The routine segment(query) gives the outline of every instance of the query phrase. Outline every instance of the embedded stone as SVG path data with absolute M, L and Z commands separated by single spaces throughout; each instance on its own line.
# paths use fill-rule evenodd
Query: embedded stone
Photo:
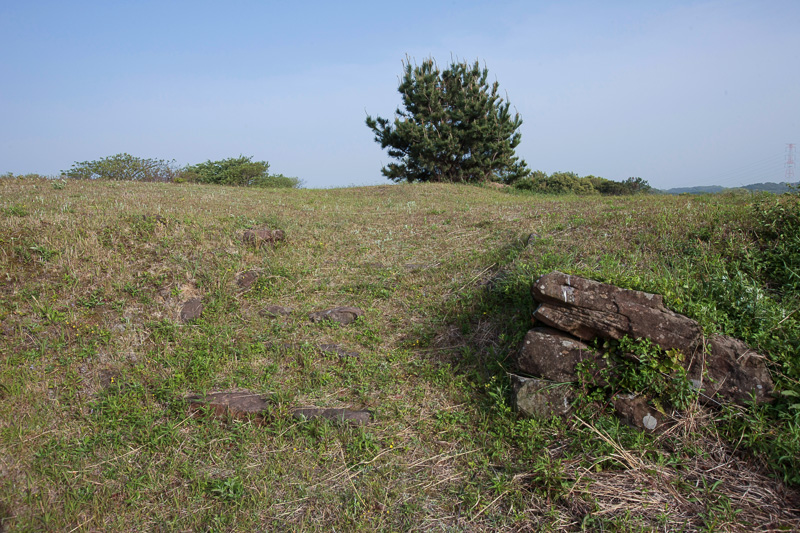
M 190 322 L 201 316 L 203 309 L 202 299 L 198 298 L 191 298 L 183 304 L 180 314 L 181 321 L 185 323 Z
M 277 350 L 282 353 L 287 353 L 295 351 L 307 351 L 312 350 L 329 355 L 335 355 L 343 359 L 351 357 L 358 357 L 359 353 L 354 351 L 350 351 L 336 344 L 323 344 L 317 345 L 306 343 L 284 343 L 279 345 L 269 345 L 269 347 Z
M 242 238 L 244 243 L 247 244 L 258 247 L 262 247 L 268 245 L 273 245 L 280 241 L 285 240 L 285 233 L 283 230 L 257 229 L 245 231 Z
M 245 290 L 249 290 L 256 282 L 258 280 L 259 274 L 256 270 L 249 270 L 239 274 L 236 278 L 236 282 L 240 289 Z
M 337 322 L 343 325 L 347 325 L 353 323 L 358 317 L 363 316 L 364 311 L 359 308 L 343 306 L 321 311 L 310 313 L 309 317 L 312 322 L 316 323 L 324 321 L 330 321 Z
M 664 429 L 666 420 L 665 415 L 649 405 L 647 400 L 644 396 L 632 394 L 620 394 L 613 397 L 612 402 L 616 412 L 620 418 L 631 426 L 650 431 L 660 430 Z
M 344 408 L 326 408 L 304 407 L 294 409 L 292 415 L 295 418 L 301 420 L 308 420 L 318 418 L 323 418 L 328 420 L 356 425 L 364 425 L 371 421 L 371 415 L 370 411 L 364 410 L 352 410 Z
M 331 355 L 335 355 L 343 359 L 350 358 L 356 358 L 360 355 L 358 352 L 346 350 L 346 349 L 336 344 L 321 344 L 316 347 L 323 353 Z
M 204 410 L 209 410 L 217 418 L 263 421 L 267 415 L 269 404 L 265 396 L 247 391 L 239 392 L 230 392 L 224 391 L 202 395 L 193 395 L 186 398 L 189 402 L 189 413 L 198 413 Z
M 282 316 L 287 316 L 293 312 L 292 308 L 276 305 L 268 305 L 262 309 L 259 313 L 263 316 L 272 318 L 276 318 Z
M 514 374 L 510 374 L 516 409 L 523 415 L 539 419 L 547 419 L 557 416 L 566 416 L 571 412 L 572 404 L 576 396 L 574 390 L 570 384 L 552 382 L 547 380 L 523 377 Z

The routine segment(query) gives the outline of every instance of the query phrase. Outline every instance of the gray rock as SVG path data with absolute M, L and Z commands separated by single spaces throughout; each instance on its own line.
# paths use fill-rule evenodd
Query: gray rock
M 584 343 L 567 334 L 551 328 L 538 327 L 529 330 L 525 337 L 517 362 L 518 369 L 523 372 L 556 382 L 573 382 L 578 380 L 576 365 L 585 360 L 593 361 L 597 364 L 604 364 L 602 357 Z
M 538 419 L 547 419 L 557 416 L 567 416 L 571 410 L 571 405 L 575 398 L 575 393 L 571 385 L 510 374 L 516 407 L 521 414 Z
M 185 323 L 190 322 L 201 316 L 203 309 L 203 305 L 200 298 L 191 298 L 183 304 L 180 314 L 181 321 Z
M 353 323 L 358 317 L 363 316 L 364 311 L 356 307 L 337 307 L 330 309 L 311 313 L 309 317 L 312 322 L 316 323 L 328 320 L 331 321 L 337 322 L 343 325 L 347 325 Z
M 697 322 L 664 307 L 662 296 L 617 287 L 557 272 L 540 277 L 532 288 L 533 296 L 540 304 L 533 317 L 540 322 L 584 340 L 597 338 L 620 339 L 624 336 L 648 339 L 664 350 L 677 349 L 684 354 L 683 364 L 694 386 L 707 396 L 743 403 L 754 397 L 757 402 L 769 402 L 774 388 L 764 357 L 751 350 L 744 342 L 725 336 L 713 336 L 704 347 L 701 328 Z M 535 328 L 528 333 L 518 359 L 519 368 L 527 373 L 556 381 L 574 381 L 576 377 L 574 370 L 577 362 L 595 356 L 598 369 L 606 364 L 599 354 L 593 354 L 586 345 L 562 333 L 546 328 Z M 655 414 L 651 414 L 658 426 L 661 422 Z M 633 425 L 642 426 L 640 421 Z
M 764 356 L 757 354 L 745 342 L 726 336 L 718 335 L 711 338 L 707 346 L 709 350 L 699 350 L 692 359 L 686 362 L 688 366 L 688 375 L 695 387 L 700 389 L 703 394 L 710 397 L 717 395 L 740 404 L 750 400 L 754 395 L 757 403 L 773 401 L 771 394 L 774 387 Z

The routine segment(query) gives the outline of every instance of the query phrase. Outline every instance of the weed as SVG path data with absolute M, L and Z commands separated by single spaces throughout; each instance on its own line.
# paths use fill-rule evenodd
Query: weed
M 8 217 L 25 217 L 29 215 L 28 205 L 23 204 L 15 204 L 3 209 L 4 215 Z

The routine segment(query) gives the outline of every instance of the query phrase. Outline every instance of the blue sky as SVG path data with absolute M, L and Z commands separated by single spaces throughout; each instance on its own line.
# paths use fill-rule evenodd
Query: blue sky
M 396 90 L 405 55 L 421 60 L 432 55 L 443 67 L 453 58 L 482 61 L 524 121 L 518 154 L 534 169 L 592 174 L 618 180 L 640 175 L 658 188 L 716 184 L 730 186 L 783 179 L 786 143 L 800 143 L 800 1 L 583 2 L 415 1 L 402 2 L 168 2 L 15 2 L 4 0 L 0 10 L 0 172 L 55 174 L 76 162 L 127 152 L 139 157 L 173 159 L 180 165 L 243 155 L 270 162 L 272 171 L 300 177 L 309 188 L 386 183 L 379 170 L 390 161 L 363 122 L 367 113 L 390 118 L 401 100 Z

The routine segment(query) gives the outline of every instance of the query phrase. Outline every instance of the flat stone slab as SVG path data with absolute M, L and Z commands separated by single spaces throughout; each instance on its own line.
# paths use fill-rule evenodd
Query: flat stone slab
M 359 317 L 364 315 L 364 311 L 362 309 L 355 307 L 343 306 L 315 312 L 309 314 L 309 319 L 314 323 L 325 321 L 330 321 L 337 322 L 343 325 L 347 325 L 352 323 Z
M 208 410 L 216 418 L 227 420 L 232 419 L 247 420 L 264 423 L 271 411 L 271 405 L 267 396 L 247 391 L 223 391 L 200 395 L 192 395 L 185 397 L 189 404 L 189 414 L 198 414 Z M 320 408 L 312 406 L 308 407 L 296 407 L 291 409 L 292 417 L 299 420 L 308 420 L 318 418 L 355 425 L 361 425 L 369 423 L 372 419 L 372 413 L 367 410 L 355 410 L 344 408 Z
M 695 387 L 708 397 L 719 396 L 741 404 L 751 400 L 754 394 L 757 403 L 770 402 L 774 399 L 771 394 L 775 387 L 766 364 L 766 358 L 753 350 L 743 341 L 723 335 L 716 335 L 709 340 L 707 350 L 699 351 L 689 362 L 688 375 Z
M 576 366 L 583 361 L 593 361 L 596 365 L 604 363 L 602 357 L 583 342 L 565 333 L 546 327 L 538 327 L 529 330 L 525 337 L 522 348 L 518 357 L 517 365 L 520 371 L 552 381 L 559 382 L 573 382 L 578 381 Z
M 294 409 L 292 415 L 295 418 L 301 420 L 308 420 L 318 418 L 323 418 L 328 420 L 351 424 L 352 425 L 361 425 L 368 424 L 371 420 L 372 416 L 370 412 L 366 410 L 352 410 L 344 408 L 328 408 L 304 407 Z
M 202 299 L 198 298 L 191 298 L 183 304 L 180 314 L 180 318 L 182 322 L 187 323 L 193 321 L 201 316 L 203 309 Z
M 278 305 L 267 305 L 259 311 L 259 314 L 265 317 L 276 318 L 283 316 L 287 316 L 291 314 L 294 310 L 291 308 Z
M 245 391 L 243 392 L 219 392 L 202 395 L 193 395 L 186 398 L 189 402 L 189 413 L 196 413 L 209 408 L 215 417 L 262 421 L 266 418 L 269 408 L 269 403 L 264 395 Z
M 247 290 L 251 289 L 258 279 L 259 275 L 258 271 L 253 270 L 249 270 L 239 274 L 236 278 L 236 282 L 239 288 L 243 290 Z
M 343 359 L 350 358 L 356 358 L 360 355 L 358 352 L 352 351 L 347 350 L 339 345 L 335 344 L 321 344 L 316 347 L 323 353 L 332 355 L 336 355 Z
M 659 295 L 624 289 L 615 286 L 557 272 L 539 277 L 532 289 L 533 298 L 541 304 L 534 313 L 534 318 L 546 325 L 569 333 L 584 341 L 602 338 L 620 339 L 627 335 L 637 338 L 647 338 L 665 349 L 678 349 L 690 357 L 700 341 L 702 332 L 696 321 L 667 309 L 663 304 L 663 298 Z
M 242 237 L 243 242 L 246 244 L 257 247 L 262 247 L 268 245 L 273 245 L 281 241 L 285 240 L 285 232 L 279 229 L 275 230 L 262 228 L 263 229 L 254 229 L 245 231 Z
M 547 380 L 523 377 L 510 373 L 512 388 L 517 409 L 521 414 L 538 419 L 549 419 L 555 416 L 567 416 L 571 411 L 571 406 L 576 397 L 575 392 L 571 384 L 558 383 Z

